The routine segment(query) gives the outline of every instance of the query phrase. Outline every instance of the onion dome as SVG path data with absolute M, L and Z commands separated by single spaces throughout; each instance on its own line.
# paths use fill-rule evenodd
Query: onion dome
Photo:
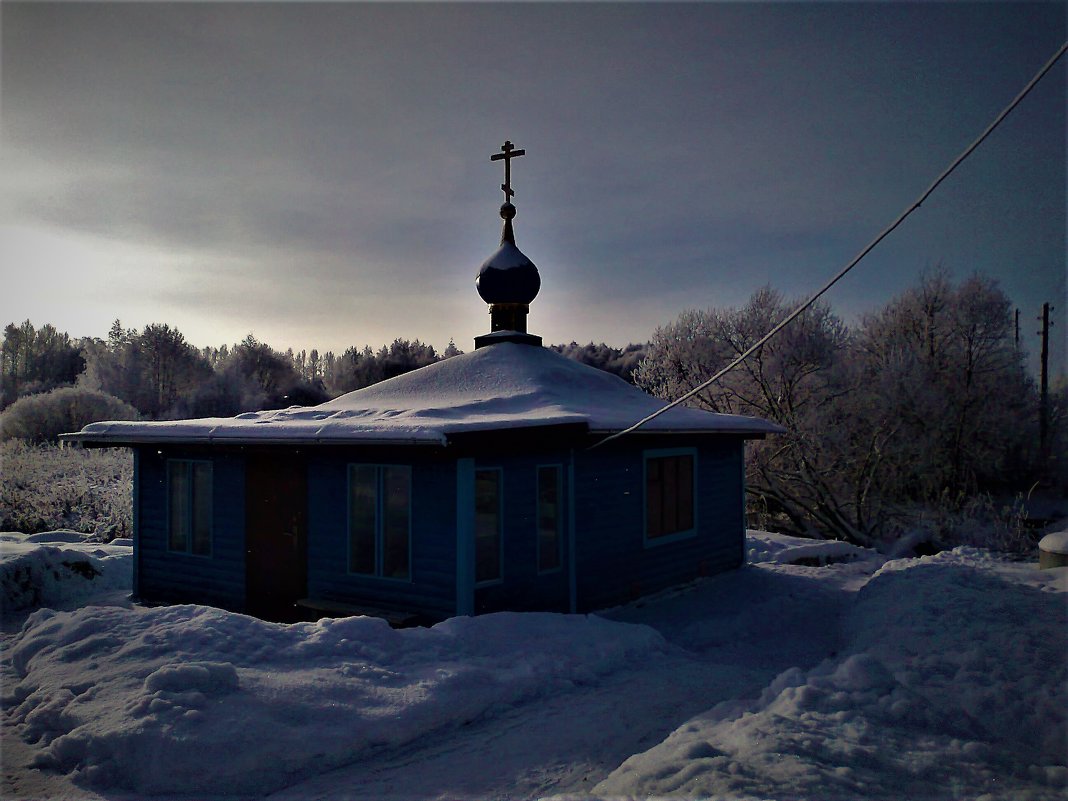
M 517 209 L 509 202 L 501 206 L 500 213 L 505 222 L 500 247 L 481 266 L 476 282 L 476 287 L 481 299 L 490 304 L 529 304 L 539 293 L 541 282 L 537 267 L 515 244 L 512 222 Z

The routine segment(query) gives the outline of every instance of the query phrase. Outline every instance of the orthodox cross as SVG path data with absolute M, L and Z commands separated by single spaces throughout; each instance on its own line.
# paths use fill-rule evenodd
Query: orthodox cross
M 510 185 L 510 159 L 525 155 L 525 150 L 515 150 L 513 144 L 507 140 L 501 148 L 501 153 L 491 155 L 491 161 L 495 161 L 503 159 L 505 163 L 505 182 L 501 185 L 501 189 L 505 192 L 505 203 L 510 202 L 510 198 L 515 194 Z

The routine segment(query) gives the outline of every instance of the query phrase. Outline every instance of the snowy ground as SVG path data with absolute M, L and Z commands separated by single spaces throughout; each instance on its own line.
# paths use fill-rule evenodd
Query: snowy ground
M 130 548 L 83 543 L 77 535 L 0 535 L 3 624 L 3 798 L 135 798 L 166 796 L 292 799 L 579 798 L 914 798 L 1064 799 L 1068 793 L 1066 718 L 1068 707 L 1068 567 L 1044 571 L 971 549 L 890 562 L 861 549 L 750 532 L 748 567 L 596 616 L 502 614 L 450 620 L 433 628 L 394 631 L 378 620 L 357 618 L 284 626 L 204 607 L 141 608 L 128 603 Z
M 5 614 L 42 607 L 73 608 L 110 591 L 130 592 L 132 572 L 132 540 L 119 539 L 103 544 L 92 541 L 90 535 L 70 530 L 62 530 L 29 535 L 18 532 L 0 532 L 0 601 Z

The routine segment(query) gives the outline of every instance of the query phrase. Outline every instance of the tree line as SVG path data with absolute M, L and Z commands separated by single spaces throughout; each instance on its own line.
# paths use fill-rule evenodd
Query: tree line
M 711 411 L 759 416 L 781 424 L 787 433 L 771 436 L 747 449 L 747 478 L 750 500 L 776 528 L 802 534 L 819 533 L 866 546 L 900 533 L 886 530 L 912 520 L 905 510 L 960 508 L 972 499 L 1024 491 L 1059 467 L 1042 461 L 1038 446 L 1036 385 L 1025 369 L 1025 356 L 1016 346 L 1011 304 L 995 281 L 976 275 L 956 284 L 943 272 L 935 272 L 879 310 L 849 326 L 825 304 L 814 304 L 734 371 L 695 396 L 690 404 Z M 690 310 L 656 331 L 647 354 L 633 376 L 638 386 L 661 398 L 675 398 L 696 387 L 743 352 L 799 305 L 768 286 L 754 293 L 744 307 Z M 1056 454 L 1064 454 L 1068 393 L 1062 380 L 1055 403 Z
M 7 324 L 0 356 L 0 411 L 22 398 L 74 387 L 80 394 L 62 393 L 55 397 L 66 404 L 67 412 L 52 415 L 58 420 L 74 421 L 70 411 L 75 400 L 82 415 L 108 412 L 118 415 L 124 408 L 107 399 L 118 399 L 140 417 L 151 420 L 234 415 L 242 412 L 315 404 L 462 353 L 452 340 L 442 352 L 421 341 L 398 338 L 374 351 L 370 346 L 350 347 L 340 355 L 315 349 L 279 352 L 250 334 L 241 342 L 228 346 L 196 348 L 177 328 L 155 322 L 138 331 L 115 320 L 106 338 L 75 339 L 47 324 L 38 329 L 28 320 L 19 325 Z M 644 354 L 644 345 L 629 345 L 623 350 L 602 344 L 551 346 L 563 355 L 629 378 Z
M 67 333 L 61 333 L 49 323 L 37 329 L 27 320 L 20 325 L 9 324 L 5 327 L 3 343 L 0 349 L 0 409 L 4 408 L 19 397 L 73 384 L 85 368 L 81 342 L 73 341 Z
M 1062 378 L 1052 394 L 1052 460 L 1038 450 L 1038 393 L 1015 339 L 1011 304 L 996 282 L 978 275 L 956 283 L 943 272 L 933 272 L 879 310 L 848 324 L 823 303 L 813 306 L 718 383 L 697 394 L 689 404 L 712 411 L 759 416 L 781 424 L 787 431 L 746 448 L 749 506 L 770 527 L 806 535 L 821 533 L 867 546 L 886 537 L 909 516 L 902 510 L 959 508 L 980 498 L 1025 491 L 1041 479 L 1067 483 L 1068 388 Z M 377 349 L 351 346 L 342 353 L 277 351 L 251 335 L 231 346 L 196 348 L 175 327 L 153 323 L 138 331 L 115 321 L 106 339 L 73 339 L 48 324 L 37 330 L 29 321 L 5 327 L 0 367 L 3 436 L 45 440 L 95 419 L 166 419 L 234 415 L 241 412 L 313 404 L 461 353 L 452 341 L 442 353 L 418 340 L 398 339 Z M 671 400 L 697 386 L 744 351 L 798 305 L 769 286 L 756 291 L 744 306 L 688 310 L 656 331 L 650 343 L 614 348 L 602 343 L 551 345 L 560 354 L 614 373 L 656 396 Z

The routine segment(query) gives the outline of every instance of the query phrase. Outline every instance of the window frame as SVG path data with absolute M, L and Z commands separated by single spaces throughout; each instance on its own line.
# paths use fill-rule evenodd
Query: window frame
M 476 467 L 474 471 L 474 509 L 475 523 L 473 531 L 474 581 L 474 588 L 490 587 L 503 584 L 505 575 L 504 564 L 505 541 L 504 536 L 504 486 L 503 467 L 498 466 Z M 497 473 L 497 526 L 498 560 L 497 576 L 489 579 L 478 581 L 478 523 L 477 518 L 478 512 L 477 503 L 478 479 L 479 473 L 492 472 Z
M 693 446 L 684 448 L 652 449 L 643 452 L 642 495 L 643 546 L 647 548 L 695 538 L 699 530 L 698 509 L 698 451 Z M 652 460 L 676 457 L 689 456 L 692 462 L 691 483 L 692 524 L 690 528 L 654 536 L 649 536 L 649 464 Z
M 538 575 L 548 575 L 562 572 L 564 562 L 563 553 L 564 531 L 565 533 L 563 480 L 564 474 L 563 465 L 559 463 L 550 463 L 535 465 L 535 510 L 534 521 L 536 548 L 536 567 Z M 556 566 L 548 568 L 542 568 L 542 551 L 540 506 L 541 500 L 541 473 L 542 469 L 552 469 L 556 471 L 555 487 L 556 491 Z
M 215 495 L 214 478 L 214 463 L 211 459 L 166 458 L 165 483 L 166 501 L 165 505 L 166 525 L 165 530 L 166 552 L 203 559 L 212 559 L 214 551 L 214 499 Z M 197 500 L 196 495 L 196 483 L 194 479 L 194 469 L 195 465 L 205 465 L 208 470 L 208 483 L 210 494 L 207 503 L 208 536 L 207 536 L 207 552 L 198 552 L 194 550 Z M 178 465 L 186 471 L 188 484 L 183 501 L 187 508 L 183 535 L 185 547 L 180 549 L 172 547 L 173 503 L 172 478 Z
M 409 464 L 381 463 L 347 463 L 346 468 L 346 554 L 345 570 L 346 575 L 363 579 L 369 579 L 408 584 L 413 583 L 412 540 L 412 520 L 414 473 L 413 466 Z M 407 575 L 403 577 L 384 575 L 385 549 L 385 483 L 386 469 L 399 468 L 407 471 L 407 507 L 406 511 L 407 527 L 406 547 L 407 557 Z M 353 523 L 352 506 L 353 474 L 355 468 L 373 468 L 375 478 L 374 543 L 374 573 L 359 572 L 352 569 L 353 546 Z

